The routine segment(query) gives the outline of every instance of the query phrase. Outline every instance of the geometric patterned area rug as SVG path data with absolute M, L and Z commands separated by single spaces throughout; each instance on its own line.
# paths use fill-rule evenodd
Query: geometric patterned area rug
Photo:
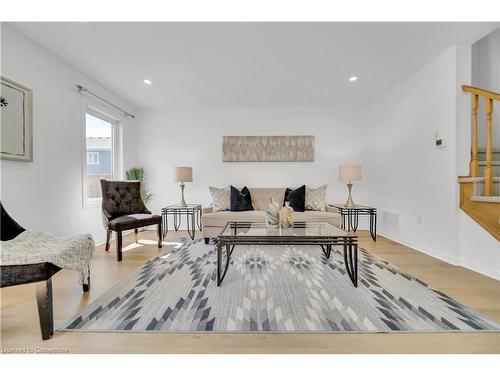
M 500 325 L 468 307 L 408 275 L 363 249 L 359 249 L 359 286 L 355 289 L 346 273 L 340 249 L 333 248 L 330 259 L 325 258 L 319 246 L 237 246 L 234 250 L 228 272 L 221 286 L 216 286 L 216 253 L 214 244 L 206 245 L 200 239 L 181 244 L 177 249 L 163 254 L 147 262 L 136 272 L 128 276 L 69 320 L 60 330 L 69 331 L 143 332 L 148 331 L 179 332 L 293 332 L 298 333 L 371 332 L 498 331 Z

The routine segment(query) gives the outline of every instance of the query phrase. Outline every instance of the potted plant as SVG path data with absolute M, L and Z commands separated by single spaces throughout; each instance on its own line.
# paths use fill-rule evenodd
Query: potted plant
M 126 171 L 126 179 L 129 180 L 137 180 L 141 182 L 140 189 L 140 194 L 142 199 L 145 205 L 151 198 L 153 194 L 145 190 L 144 179 L 145 179 L 145 175 L 144 168 L 140 167 L 133 167 Z

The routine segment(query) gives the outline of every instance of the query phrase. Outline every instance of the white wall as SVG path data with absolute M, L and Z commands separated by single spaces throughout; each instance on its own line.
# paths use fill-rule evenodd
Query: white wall
M 457 224 L 456 220 L 457 210 L 457 177 L 455 169 L 455 49 L 450 49 L 407 79 L 383 95 L 367 108 L 367 117 L 371 122 L 371 126 L 367 129 L 366 180 L 370 203 L 382 210 L 389 210 L 400 214 L 400 229 L 387 226 L 379 219 L 379 231 L 400 242 L 406 243 L 418 249 L 441 258 L 449 262 L 456 263 L 458 254 Z M 447 142 L 447 146 L 441 149 L 434 147 L 434 138 L 436 130 L 440 132 Z
M 86 103 L 101 108 L 113 116 L 119 116 L 109 108 L 87 100 L 74 89 L 75 83 L 79 83 L 131 112 L 135 109 L 86 75 L 8 25 L 1 24 L 1 74 L 32 89 L 33 93 L 33 162 L 1 161 L 1 200 L 8 211 L 21 225 L 32 230 L 50 232 L 61 235 L 80 233 L 92 233 L 97 243 L 105 239 L 101 221 L 100 207 L 83 209 L 82 204 L 82 161 L 84 138 L 83 119 Z M 135 130 L 136 122 L 123 120 L 124 168 L 128 167 L 135 163 Z
M 459 228 L 460 258 L 460 264 L 468 268 L 497 279 L 500 279 L 500 243 L 494 237 L 490 235 L 477 223 L 463 211 L 459 211 Z
M 208 185 L 222 187 L 231 184 L 240 188 L 246 185 L 250 187 L 297 187 L 303 184 L 314 186 L 328 184 L 328 202 L 342 202 L 346 200 L 346 187 L 338 183 L 338 166 L 342 164 L 359 163 L 362 146 L 362 135 L 360 131 L 359 110 L 346 108 L 216 108 L 218 109 L 150 110 L 141 112 L 141 130 L 137 135 L 138 164 L 146 168 L 147 178 L 147 185 L 154 195 L 149 207 L 157 212 L 162 206 L 179 202 L 179 185 L 173 182 L 173 166 L 184 165 L 193 166 L 194 182 L 186 185 L 186 201 L 206 204 L 210 203 Z M 315 135 L 315 161 L 303 163 L 222 163 L 222 139 L 223 135 Z M 359 202 L 365 201 L 364 186 L 362 182 L 355 185 L 353 192 L 355 199 Z
M 450 263 L 465 266 L 500 280 L 499 243 L 459 210 L 457 176 L 464 173 L 467 164 L 459 154 L 468 151 L 468 132 L 465 124 L 469 124 L 469 112 L 462 109 L 469 104 L 460 89 L 461 84 L 468 84 L 470 57 L 467 47 L 456 47 L 446 51 L 413 75 L 388 91 L 368 107 L 365 116 L 371 123 L 366 133 L 366 185 L 369 202 L 380 209 L 400 213 L 400 227 L 396 228 L 384 224 L 383 220 L 379 220 L 379 230 L 381 234 Z M 434 145 L 434 137 L 437 130 L 445 138 L 446 147 L 437 149 Z
M 472 85 L 487 90 L 500 93 L 500 28 L 489 34 L 472 45 Z M 480 98 L 478 117 L 478 134 L 479 146 L 484 148 L 486 144 L 486 126 L 485 107 L 484 100 Z M 494 125 L 492 130 L 493 134 L 493 147 L 500 150 L 500 104 L 495 101 L 492 121 Z

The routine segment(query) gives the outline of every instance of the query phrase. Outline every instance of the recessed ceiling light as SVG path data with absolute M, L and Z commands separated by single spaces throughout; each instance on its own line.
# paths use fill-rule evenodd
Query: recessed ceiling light
M 151 85 L 152 83 L 150 80 L 146 79 L 144 79 L 143 82 L 148 85 Z
M 358 77 L 356 76 L 352 76 L 349 78 L 349 82 L 353 82 L 357 81 Z

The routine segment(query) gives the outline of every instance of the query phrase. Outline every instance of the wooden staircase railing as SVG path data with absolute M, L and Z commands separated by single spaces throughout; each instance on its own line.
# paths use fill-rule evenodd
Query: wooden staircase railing
M 472 146 L 470 168 L 469 172 L 471 177 L 479 177 L 478 148 L 478 125 L 477 121 L 479 98 L 480 97 L 484 98 L 485 102 L 486 118 L 486 163 L 484 175 L 484 196 L 491 196 L 493 191 L 492 158 L 492 123 L 493 101 L 500 101 L 500 94 L 477 88 L 471 86 L 463 85 L 462 90 L 471 94 L 472 126 Z

